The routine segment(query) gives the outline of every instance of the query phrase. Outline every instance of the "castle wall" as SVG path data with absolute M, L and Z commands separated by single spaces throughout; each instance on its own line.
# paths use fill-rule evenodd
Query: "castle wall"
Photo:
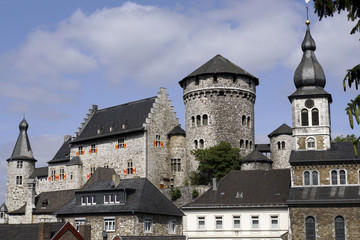
M 171 167 L 171 162 L 173 158 L 175 163 L 175 159 L 180 159 L 180 171 L 177 171 L 178 167 L 179 166 L 174 166 L 171 170 L 171 172 L 173 180 L 173 185 L 176 187 L 185 185 L 185 181 L 188 177 L 188 173 L 186 167 L 186 159 L 187 161 L 186 154 L 186 140 L 185 136 L 181 135 L 174 135 L 169 137 L 169 157 L 170 165 Z
M 293 140 L 292 135 L 278 135 L 271 138 L 270 137 L 270 142 L 271 160 L 273 161 L 272 168 L 273 169 L 279 169 L 290 168 L 290 164 L 289 162 L 291 151 L 293 148 Z
M 210 75 L 187 79 L 183 84 L 183 95 L 185 106 L 186 139 L 187 155 L 189 158 L 189 169 L 193 171 L 197 169 L 198 164 L 191 154 L 191 150 L 198 148 L 207 148 L 218 144 L 222 141 L 230 142 L 233 147 L 237 147 L 241 149 L 241 155 L 246 156 L 253 150 L 254 142 L 254 114 L 255 92 L 255 83 L 247 77 L 243 76 L 236 76 L 228 74 L 219 74 L 215 77 Z M 204 123 L 204 116 L 208 118 Z M 203 140 L 203 147 L 201 142 Z

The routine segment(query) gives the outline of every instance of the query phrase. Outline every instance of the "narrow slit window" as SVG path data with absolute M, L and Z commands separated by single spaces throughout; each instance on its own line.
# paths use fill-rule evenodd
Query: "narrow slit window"
M 316 108 L 312 110 L 312 125 L 314 126 L 318 126 L 319 124 L 319 113 L 318 108 L 317 110 Z

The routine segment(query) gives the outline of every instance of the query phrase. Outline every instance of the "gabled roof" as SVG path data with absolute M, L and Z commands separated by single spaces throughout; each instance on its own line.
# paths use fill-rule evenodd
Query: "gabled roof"
M 41 168 L 36 168 L 32 174 L 31 174 L 29 178 L 32 179 L 38 178 L 41 177 L 47 177 L 48 175 L 48 167 L 39 167 Z
M 26 203 L 18 209 L 8 213 L 10 214 L 8 215 L 24 215 L 25 213 Z
M 285 124 L 283 124 L 267 136 L 270 138 L 274 136 L 283 135 L 292 135 L 292 128 L 288 126 L 288 125 L 284 123 Z
M 110 213 L 114 214 L 119 213 L 133 213 L 131 212 L 139 213 L 156 214 L 172 216 L 183 216 L 183 213 L 168 199 L 148 180 L 145 178 L 137 178 L 133 179 L 122 179 L 116 187 L 112 187 L 112 181 L 99 181 L 94 183 L 85 190 L 83 191 L 77 191 L 76 194 L 81 194 L 82 192 L 91 193 L 91 192 L 95 193 L 113 191 L 127 191 L 128 195 L 126 203 L 124 205 L 118 204 L 100 204 L 83 206 L 81 205 L 77 205 L 75 201 L 70 201 L 55 213 L 58 215 L 65 216 L 81 214 L 92 214 L 97 215 L 99 214 Z
M 186 134 L 184 128 L 183 130 L 179 124 L 178 126 L 177 126 L 168 133 L 168 136 L 177 135 L 181 135 L 185 136 Z
M 32 149 L 31 148 L 29 139 L 27 134 L 28 124 L 24 118 L 20 123 L 19 126 L 20 132 L 18 138 L 11 156 L 7 161 L 14 160 L 27 160 L 36 161 L 33 155 Z
M 84 185 L 82 188 L 82 190 L 86 190 L 87 189 L 97 182 L 100 181 L 108 181 L 112 180 L 112 176 L 117 173 L 115 171 L 115 170 L 111 168 L 97 168 L 95 172 L 94 173 Z
M 291 188 L 288 201 L 289 205 L 318 204 L 331 204 L 329 205 L 338 204 L 360 204 L 359 186 L 322 186 L 316 187 L 295 187 Z
M 69 237 L 71 236 L 79 240 L 84 240 L 84 239 L 76 229 L 68 222 L 66 222 L 66 224 L 50 239 L 53 240 L 58 240 L 66 238 L 67 239 L 73 239 Z M 63 236 L 67 236 L 63 238 L 62 238 Z
M 259 151 L 258 150 L 254 150 L 244 158 L 240 161 L 244 163 L 253 162 L 259 162 L 268 163 L 272 163 L 273 161 L 271 160 Z
M 75 190 L 73 189 L 71 190 L 66 190 L 47 192 L 43 192 L 36 196 L 35 199 L 35 207 L 37 207 L 33 210 L 33 214 L 52 214 L 60 208 L 75 197 Z M 46 203 L 46 207 L 42 207 L 44 203 Z
M 41 224 L 50 224 L 51 230 L 51 236 L 52 236 L 62 228 L 64 224 L 64 222 L 51 222 L 53 223 L 49 223 L 27 224 L 0 224 L 0 233 L 1 239 L 14 240 L 38 240 L 39 226 Z
M 353 147 L 353 144 L 350 142 L 341 142 L 337 143 L 333 142 L 332 141 L 330 150 L 316 150 L 298 151 L 292 150 L 289 161 L 291 165 L 313 164 L 342 163 L 360 163 L 360 158 L 356 158 Z M 360 150 L 360 148 L 358 148 L 358 153 Z
M 280 170 L 252 170 L 248 171 L 240 170 L 232 171 L 220 180 L 217 186 L 217 190 L 210 189 L 193 202 L 181 208 L 185 210 L 187 209 L 222 208 L 238 208 L 249 207 L 286 206 L 286 204 L 288 197 L 290 185 L 290 169 L 282 169 Z
M 146 119 L 152 107 L 155 102 L 156 97 L 153 97 L 145 99 L 120 105 L 95 111 L 95 112 L 84 127 L 80 134 L 72 143 L 75 143 L 92 139 L 104 137 L 137 131 L 141 131 L 144 129 L 143 124 L 145 124 Z
M 182 82 L 187 79 L 193 77 L 204 75 L 213 74 L 219 74 L 226 73 L 238 75 L 244 75 L 254 80 L 256 85 L 260 84 L 259 83 L 258 78 L 255 77 L 246 71 L 230 61 L 222 56 L 218 54 L 207 62 L 191 73 L 189 75 L 179 82 L 180 86 L 182 86 Z
M 59 149 L 55 155 L 52 160 L 48 161 L 49 164 L 64 162 L 69 161 L 70 159 L 70 142 L 71 138 L 70 138 L 66 141 L 64 141 L 62 145 Z
M 82 162 L 79 156 L 74 156 L 76 157 L 73 157 L 70 161 L 66 163 L 66 166 L 81 165 L 82 165 Z

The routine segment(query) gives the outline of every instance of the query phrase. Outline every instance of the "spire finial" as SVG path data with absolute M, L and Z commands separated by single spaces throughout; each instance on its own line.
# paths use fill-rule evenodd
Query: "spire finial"
M 305 0 L 306 4 L 306 8 L 307 20 L 305 22 L 307 26 L 308 24 L 309 26 L 310 22 L 308 14 L 308 4 L 310 0 Z

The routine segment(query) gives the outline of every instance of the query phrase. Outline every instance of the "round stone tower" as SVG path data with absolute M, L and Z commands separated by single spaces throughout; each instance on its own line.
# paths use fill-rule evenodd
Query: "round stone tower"
M 185 107 L 186 149 L 187 147 L 188 170 L 192 171 L 196 170 L 198 165 L 191 153 L 192 149 L 198 149 L 207 148 L 219 144 L 222 140 L 231 143 L 233 147 L 237 147 L 241 149 L 241 154 L 243 157 L 249 154 L 254 149 L 254 106 L 256 95 L 256 87 L 259 83 L 257 78 L 252 75 L 219 54 L 206 63 L 179 82 L 180 85 L 183 89 L 183 96 Z
M 24 118 L 19 125 L 20 132 L 11 157 L 7 160 L 8 164 L 7 171 L 7 180 L 6 199 L 5 203 L 7 207 L 9 212 L 16 210 L 23 206 L 27 200 L 27 196 L 28 192 L 27 187 L 27 181 L 32 173 L 34 172 L 36 159 L 34 159 L 27 133 L 28 124 Z

